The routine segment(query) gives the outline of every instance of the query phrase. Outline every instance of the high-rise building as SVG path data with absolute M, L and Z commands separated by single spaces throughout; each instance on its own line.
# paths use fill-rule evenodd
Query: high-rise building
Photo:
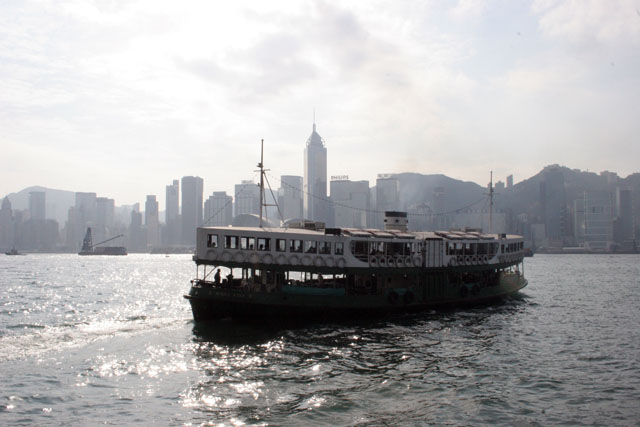
M 214 192 L 207 200 L 204 205 L 204 226 L 224 226 L 231 225 L 233 220 L 233 216 L 232 212 L 233 206 L 232 204 L 233 198 L 223 191 L 221 192 Z
M 235 209 L 234 216 L 237 216 L 245 214 L 259 214 L 260 208 L 260 187 L 250 180 L 243 180 L 240 184 L 236 184 L 234 193 L 235 199 Z
M 303 182 L 304 198 L 304 211 L 305 219 L 316 221 L 326 222 L 328 218 L 329 205 L 327 201 L 327 152 L 324 141 L 320 135 L 316 132 L 316 125 L 314 120 L 312 133 L 308 139 L 304 152 L 304 178 Z
M 584 212 L 585 246 L 591 250 L 602 251 L 609 250 L 613 241 L 613 225 L 614 209 L 613 194 L 607 191 L 588 191 L 584 193 Z
M 196 228 L 202 225 L 203 217 L 203 181 L 201 177 L 186 176 L 182 178 L 182 212 L 181 216 L 182 222 L 182 239 L 184 245 L 195 246 L 196 242 Z
M 559 247 L 563 246 L 563 239 L 566 234 L 566 221 L 567 203 L 564 178 L 561 168 L 555 166 L 546 167 L 543 175 L 545 180 L 541 183 L 541 204 L 543 212 L 546 234 L 549 246 Z
M 0 208 L 0 248 L 7 250 L 13 248 L 15 245 L 15 229 L 13 221 L 12 205 L 8 197 L 5 197 Z
M 95 243 L 105 240 L 108 238 L 112 237 L 114 223 L 115 203 L 114 199 L 103 197 L 96 197 L 96 220 L 92 228 L 92 236 Z
M 574 237 L 576 245 L 581 246 L 584 244 L 585 234 L 585 213 L 584 209 L 585 207 L 584 198 L 580 197 L 582 198 L 575 199 L 573 203 L 573 223 Z
M 31 220 L 40 220 L 44 221 L 46 219 L 45 198 L 46 193 L 43 191 L 31 191 L 29 194 L 29 209 Z
M 618 187 L 615 194 L 615 219 L 614 240 L 619 244 L 623 244 L 634 239 L 633 221 L 632 198 L 631 190 L 627 189 L 622 189 Z
M 166 236 L 165 243 L 169 246 L 180 244 L 180 232 L 179 199 L 180 193 L 179 189 L 180 185 L 178 180 L 173 180 L 172 184 L 166 186 L 166 205 L 165 210 Z
M 72 213 L 70 210 L 67 222 L 67 246 L 75 249 L 76 246 L 80 245 L 85 234 L 87 227 L 93 227 L 96 222 L 97 212 L 97 201 L 96 193 L 90 192 L 75 192 L 75 205 Z
M 383 229 L 384 211 L 397 211 L 401 210 L 400 201 L 400 186 L 399 181 L 395 175 L 391 174 L 378 174 L 376 182 L 376 211 L 377 211 L 374 224 L 376 228 Z
M 147 195 L 145 205 L 145 222 L 147 247 L 151 248 L 158 247 L 160 242 L 159 208 L 155 195 Z
M 304 217 L 303 212 L 303 176 L 283 175 L 281 178 L 281 186 L 278 192 L 278 204 L 284 220 L 286 221 L 292 219 L 301 219 Z
M 513 175 L 508 175 L 506 179 L 506 188 L 509 189 L 512 187 L 513 187 Z
M 139 210 L 139 202 L 133 205 L 131 213 L 131 219 L 129 229 L 129 233 L 127 247 L 129 251 L 134 252 L 140 252 L 146 250 L 146 238 L 143 233 L 142 226 L 142 216 Z
M 369 182 L 365 180 L 361 181 L 351 181 L 347 179 L 333 179 L 330 183 L 330 197 L 333 207 L 333 213 L 334 217 L 331 225 L 336 227 L 357 228 L 367 228 L 367 212 L 369 208 Z

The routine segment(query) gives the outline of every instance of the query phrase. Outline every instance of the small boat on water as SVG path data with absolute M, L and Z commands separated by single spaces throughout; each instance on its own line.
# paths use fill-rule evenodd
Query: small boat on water
M 91 229 L 92 228 L 88 227 L 83 241 L 82 248 L 78 254 L 83 256 L 88 255 L 127 255 L 126 247 L 120 246 L 98 246 L 123 236 L 122 234 L 108 239 L 98 243 L 94 244 L 92 242 L 92 234 Z
M 26 254 L 19 252 L 15 247 L 10 250 L 11 251 L 5 252 L 5 255 L 12 256 L 13 256 L 22 255 L 20 256 L 26 255 Z
M 202 321 L 223 318 L 289 318 L 375 315 L 392 312 L 407 312 L 436 307 L 455 307 L 490 302 L 513 294 L 528 285 L 523 273 L 524 239 L 520 236 L 501 234 L 486 234 L 479 231 L 407 231 L 407 212 L 385 212 L 385 230 L 342 228 L 326 228 L 323 223 L 306 221 L 284 227 L 198 227 L 196 249 L 193 259 L 196 265 L 196 277 L 192 280 L 189 293 L 184 296 L 190 303 L 195 321 Z

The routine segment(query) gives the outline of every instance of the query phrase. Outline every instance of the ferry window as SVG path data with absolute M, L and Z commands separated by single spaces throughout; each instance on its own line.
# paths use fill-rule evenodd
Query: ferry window
M 225 236 L 225 248 L 230 249 L 237 249 L 238 247 L 238 237 L 236 236 Z
M 399 243 L 393 242 L 394 243 L 389 243 L 387 244 L 388 248 L 388 255 L 396 256 L 401 255 L 403 255 L 403 249 L 404 245 L 403 243 Z
M 316 253 L 317 251 L 317 242 L 315 241 L 305 241 L 304 244 L 304 252 L 307 253 Z
M 319 253 L 322 254 L 330 254 L 331 252 L 331 243 L 329 242 L 319 242 Z
M 253 237 L 240 237 L 240 248 L 244 250 L 254 250 L 255 246 L 255 238 Z
M 266 238 L 259 238 L 257 239 L 258 243 L 258 250 L 263 251 L 269 251 L 270 249 L 270 239 Z
M 407 242 L 405 243 L 404 244 L 404 255 L 407 256 L 411 254 L 411 243 Z
M 370 247 L 370 255 L 380 255 L 384 254 L 385 250 L 383 242 L 371 242 Z
M 352 244 L 352 251 L 355 257 L 362 258 L 366 259 L 368 255 L 368 242 L 366 241 L 353 241 Z
M 216 234 L 208 234 L 207 243 L 207 247 L 217 248 L 218 246 L 218 235 Z
M 337 242 L 339 243 L 335 243 L 335 252 L 334 250 L 335 255 L 343 255 L 344 251 L 342 242 Z
M 281 252 L 285 252 L 286 250 L 286 239 L 276 239 L 276 251 Z
M 290 243 L 290 252 L 302 252 L 302 240 L 291 240 Z

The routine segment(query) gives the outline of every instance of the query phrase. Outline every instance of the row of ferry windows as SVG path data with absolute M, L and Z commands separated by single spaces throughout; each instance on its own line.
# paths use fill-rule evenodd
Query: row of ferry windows
M 285 252 L 287 251 L 297 253 L 332 254 L 332 245 L 334 255 L 343 255 L 344 251 L 343 242 L 338 242 L 334 243 L 321 241 L 310 240 L 290 239 L 287 243 L 287 239 L 275 239 L 275 251 L 280 252 Z M 267 238 L 235 236 L 223 236 L 224 249 L 235 249 L 248 250 L 267 251 L 271 250 L 271 239 Z M 219 247 L 218 234 L 208 234 L 207 246 L 213 248 Z

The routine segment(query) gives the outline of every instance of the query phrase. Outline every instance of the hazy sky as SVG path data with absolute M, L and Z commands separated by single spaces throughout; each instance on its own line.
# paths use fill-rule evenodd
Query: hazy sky
M 318 131 L 327 142 L 329 175 L 348 175 L 353 180 L 368 179 L 374 186 L 377 173 L 401 172 L 438 173 L 486 185 L 491 169 L 499 180 L 513 172 L 517 183 L 552 163 L 598 172 L 609 169 L 625 176 L 640 169 L 640 0 L 502 1 L 223 1 L 47 1 L 9 0 L 0 3 L 0 196 L 33 185 L 76 191 L 90 191 L 116 199 L 116 205 L 144 202 L 146 194 L 157 194 L 163 210 L 165 185 L 187 174 L 204 178 L 205 198 L 213 191 L 233 192 L 233 184 L 254 177 L 261 137 L 265 139 L 265 162 L 274 176 L 303 173 L 303 146 L 312 129 L 314 107 Z

